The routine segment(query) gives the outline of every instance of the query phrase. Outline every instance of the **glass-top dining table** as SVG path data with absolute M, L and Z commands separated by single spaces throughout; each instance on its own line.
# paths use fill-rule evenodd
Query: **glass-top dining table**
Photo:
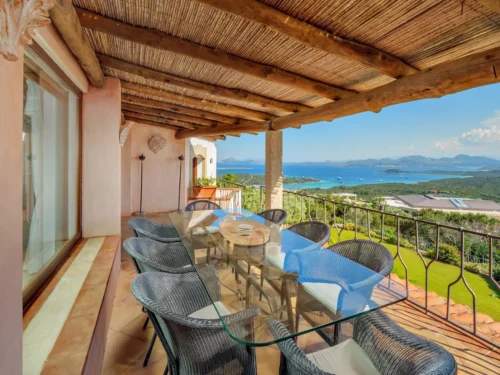
M 407 290 L 400 284 L 392 281 L 358 263 L 320 246 L 301 236 L 243 209 L 175 212 L 168 215 L 178 233 L 213 303 L 213 307 L 229 336 L 241 344 L 252 346 L 265 346 L 277 342 L 268 329 L 266 322 L 270 319 L 279 319 L 285 323 L 292 337 L 315 331 L 323 334 L 340 323 L 403 300 L 407 298 Z M 204 272 L 207 266 L 216 269 L 219 287 L 214 290 L 212 272 Z M 242 325 L 231 317 L 248 310 L 248 317 Z

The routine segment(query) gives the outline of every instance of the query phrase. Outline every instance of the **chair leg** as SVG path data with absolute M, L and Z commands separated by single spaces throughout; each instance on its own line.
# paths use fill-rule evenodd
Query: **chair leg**
M 143 367 L 147 367 L 152 350 L 154 346 L 155 341 L 157 337 L 157 335 L 158 334 L 154 333 L 147 352 L 143 363 Z M 167 369 L 168 371 L 168 367 L 167 365 Z
M 149 315 L 145 321 L 144 325 L 143 326 L 143 330 L 145 330 L 149 321 Z

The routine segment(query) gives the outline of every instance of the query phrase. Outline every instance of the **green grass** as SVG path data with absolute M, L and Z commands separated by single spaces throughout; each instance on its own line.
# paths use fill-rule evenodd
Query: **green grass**
M 492 282 L 486 277 L 466 271 L 464 271 L 465 278 L 476 296 L 477 311 L 488 315 L 496 321 L 500 321 L 500 292 Z M 459 267 L 444 263 L 438 262 L 434 262 L 429 268 L 429 291 L 433 291 L 439 295 L 446 297 L 448 290 L 448 285 L 457 279 L 460 273 Z M 425 288 L 425 266 L 415 250 L 404 248 L 400 248 L 400 254 L 408 269 L 408 280 L 413 284 Z M 464 281 L 460 281 L 451 287 L 451 299 L 458 303 L 472 307 L 472 296 L 465 286 Z M 404 267 L 398 257 L 395 261 L 393 272 L 397 274 L 400 278 L 404 280 L 406 276 Z M 341 237 L 342 242 L 354 238 L 354 231 L 343 231 Z M 391 252 L 394 256 L 396 253 L 396 246 L 391 244 L 383 243 Z M 337 233 L 334 229 L 332 232 L 332 241 L 337 242 L 338 237 Z M 358 233 L 358 239 L 369 239 L 366 235 Z

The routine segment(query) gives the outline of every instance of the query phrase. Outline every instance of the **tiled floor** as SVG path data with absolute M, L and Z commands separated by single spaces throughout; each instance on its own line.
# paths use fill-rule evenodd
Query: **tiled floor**
M 166 364 L 166 355 L 160 344 L 155 345 L 148 367 L 142 369 L 142 364 L 153 330 L 150 324 L 143 332 L 142 327 L 145 320 L 145 315 L 141 310 L 141 306 L 135 300 L 130 290 L 130 284 L 135 275 L 135 271 L 127 254 L 122 249 L 122 268 L 119 279 L 114 305 L 102 371 L 102 375 L 121 374 L 163 374 Z M 396 321 L 406 329 L 410 331 L 439 343 L 454 355 L 459 365 L 459 374 L 476 374 L 487 375 L 500 374 L 500 350 L 494 350 L 492 346 L 473 338 L 441 319 L 426 315 L 424 311 L 406 301 L 385 309 Z M 279 365 L 279 352 L 276 346 L 257 348 L 258 374 L 277 374 Z M 317 350 L 324 345 L 315 333 L 301 336 L 298 344 L 309 351 Z M 122 240 L 133 235 L 127 224 L 127 219 L 124 219 L 122 225 Z M 159 222 L 168 222 L 168 216 L 165 214 L 149 215 L 147 218 Z

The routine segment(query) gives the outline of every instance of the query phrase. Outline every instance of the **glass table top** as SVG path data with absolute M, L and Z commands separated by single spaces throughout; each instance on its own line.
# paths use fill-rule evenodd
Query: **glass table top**
M 333 339 L 337 333 L 332 325 L 406 299 L 407 291 L 403 286 L 333 251 L 326 249 L 295 233 L 268 221 L 246 210 L 230 210 L 196 211 L 171 213 L 169 216 L 197 270 L 225 329 L 232 338 L 243 344 L 253 346 L 265 346 L 277 342 L 268 329 L 266 323 L 271 319 L 277 319 L 285 323 L 292 337 L 318 330 L 320 334 Z M 218 285 L 214 287 L 212 272 L 206 272 L 207 267 L 215 269 L 218 276 Z

